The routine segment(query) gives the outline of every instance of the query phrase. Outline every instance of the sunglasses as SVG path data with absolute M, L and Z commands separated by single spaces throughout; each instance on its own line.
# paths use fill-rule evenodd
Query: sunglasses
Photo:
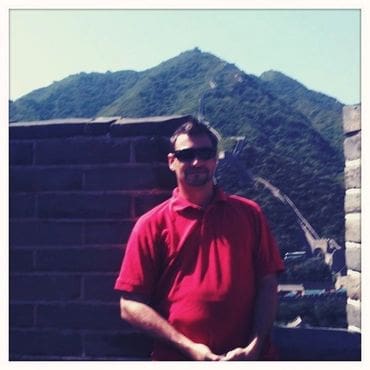
M 201 148 L 192 148 L 174 151 L 174 156 L 181 162 L 191 162 L 196 158 L 200 160 L 209 160 L 215 158 L 217 153 L 217 149 L 216 148 L 208 147 L 205 147 Z

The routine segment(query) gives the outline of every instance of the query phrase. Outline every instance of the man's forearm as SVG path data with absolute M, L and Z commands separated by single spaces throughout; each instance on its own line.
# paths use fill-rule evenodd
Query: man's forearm
M 218 356 L 212 353 L 208 347 L 198 343 L 195 343 L 179 332 L 154 310 L 146 304 L 133 300 L 129 300 L 121 298 L 120 302 L 121 314 L 121 318 L 127 321 L 134 326 L 144 331 L 150 335 L 163 340 L 169 343 L 191 359 L 198 360 L 218 360 Z
M 278 303 L 277 288 L 277 280 L 275 275 L 268 275 L 262 279 L 259 285 L 256 301 L 255 311 L 254 315 L 253 332 L 253 336 L 251 339 L 256 339 L 256 343 L 258 350 L 261 350 L 266 338 L 270 333 L 276 316 Z
M 121 318 L 127 321 L 134 326 L 143 330 L 147 333 L 153 336 L 164 340 L 174 344 L 178 347 L 187 347 L 189 340 L 175 329 L 153 309 L 149 306 L 143 303 L 131 300 L 127 300 L 122 297 L 120 301 L 121 314 Z

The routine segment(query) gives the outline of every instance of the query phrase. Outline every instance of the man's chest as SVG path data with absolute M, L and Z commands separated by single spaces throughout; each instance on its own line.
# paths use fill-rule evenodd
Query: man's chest
M 255 238 L 254 233 L 248 221 L 222 215 L 204 214 L 197 218 L 178 217 L 164 233 L 164 248 L 162 256 L 162 282 L 170 296 L 175 297 L 186 294 L 194 294 L 194 290 L 204 298 L 208 296 L 209 299 L 220 298 L 230 293 L 233 288 L 241 285 L 235 281 L 251 281 L 254 275 L 253 264 L 255 245 Z

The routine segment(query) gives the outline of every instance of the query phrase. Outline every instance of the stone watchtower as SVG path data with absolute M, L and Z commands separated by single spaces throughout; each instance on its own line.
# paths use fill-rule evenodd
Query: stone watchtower
M 347 290 L 348 297 L 347 306 L 347 317 L 349 327 L 360 330 L 361 326 L 360 317 L 361 319 L 361 294 L 360 290 L 361 276 L 361 220 L 360 216 L 361 212 L 361 105 L 353 105 L 343 107 L 344 148 L 345 160 L 345 187 L 346 191 L 345 196 L 345 237 L 346 263 L 348 271 L 347 276 L 340 279 L 339 284 L 344 285 Z

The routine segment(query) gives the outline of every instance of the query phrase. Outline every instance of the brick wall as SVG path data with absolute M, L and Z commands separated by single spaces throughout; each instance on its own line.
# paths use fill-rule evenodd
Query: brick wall
M 175 183 L 173 176 L 167 168 L 166 160 L 168 136 L 186 117 L 161 118 L 130 120 L 126 119 L 62 120 L 14 124 L 10 125 L 10 340 L 10 359 L 74 359 L 133 358 L 147 355 L 149 340 L 139 335 L 119 318 L 119 293 L 113 291 L 113 285 L 119 269 L 126 242 L 134 221 L 145 211 L 168 197 Z

